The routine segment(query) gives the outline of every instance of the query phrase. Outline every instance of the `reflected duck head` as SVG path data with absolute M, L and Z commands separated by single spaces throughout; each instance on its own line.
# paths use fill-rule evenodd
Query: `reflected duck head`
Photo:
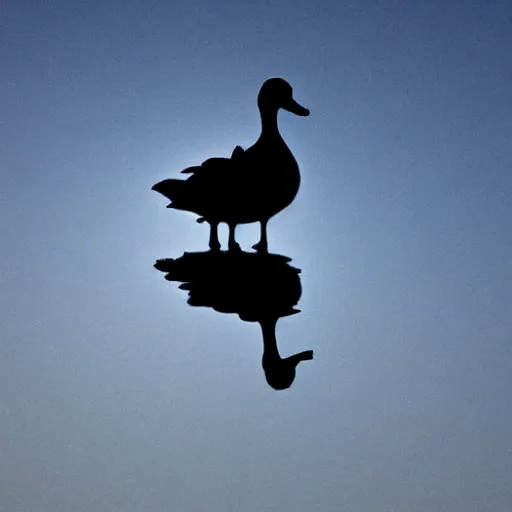
M 276 325 L 279 318 L 268 316 L 260 321 L 260 325 L 262 330 L 264 350 L 263 351 L 262 364 L 267 383 L 275 390 L 285 390 L 291 386 L 296 376 L 296 368 L 300 362 L 313 359 L 313 351 L 309 350 L 294 354 L 286 358 L 282 358 L 279 353 L 276 336 Z
M 284 359 L 276 359 L 270 360 L 263 358 L 263 367 L 267 383 L 275 390 L 281 390 L 288 389 L 292 384 L 295 378 L 297 365 L 302 361 L 313 359 L 313 350 L 308 350 L 291 356 Z
M 299 116 L 309 116 L 310 111 L 294 100 L 293 95 L 293 90 L 290 84 L 285 80 L 281 78 L 270 78 L 263 83 L 258 96 L 258 106 L 261 111 L 276 111 L 282 108 Z

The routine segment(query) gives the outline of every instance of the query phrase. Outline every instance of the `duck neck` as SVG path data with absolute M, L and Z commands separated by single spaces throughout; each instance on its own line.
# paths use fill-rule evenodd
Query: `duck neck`
M 276 332 L 276 327 L 277 319 L 265 319 L 260 322 L 263 338 L 263 366 L 281 361 L 281 358 L 278 349 L 277 345 Z
M 269 107 L 260 109 L 261 115 L 262 133 L 261 135 L 265 137 L 271 136 L 280 138 L 280 134 L 278 128 L 278 123 L 277 119 L 278 109 L 271 108 L 267 108 Z

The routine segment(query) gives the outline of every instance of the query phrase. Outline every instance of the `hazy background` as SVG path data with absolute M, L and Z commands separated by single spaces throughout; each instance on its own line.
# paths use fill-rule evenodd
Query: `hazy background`
M 512 5 L 505 1 L 254 0 L 5 1 L 1 11 L 0 254 L 0 511 L 5 512 L 271 511 L 380 512 L 507 512 L 512 510 L 512 176 Z M 155 259 L 207 248 L 208 229 L 189 214 L 165 210 L 166 200 L 149 189 L 153 184 L 211 156 L 228 156 L 235 145 L 250 146 L 260 134 L 256 95 L 263 80 L 282 75 L 293 85 L 296 99 L 312 111 L 308 119 L 280 113 L 281 132 L 301 165 L 302 187 L 293 205 L 269 223 L 270 250 L 290 256 L 303 273 L 302 314 L 281 321 L 278 336 L 283 355 L 312 348 L 316 360 L 299 365 L 296 383 L 287 391 L 275 392 L 266 384 L 260 364 L 262 344 L 257 324 L 242 323 L 238 317 L 186 306 L 186 294 L 152 268 Z M 259 239 L 257 225 L 239 228 L 239 239 L 246 250 Z

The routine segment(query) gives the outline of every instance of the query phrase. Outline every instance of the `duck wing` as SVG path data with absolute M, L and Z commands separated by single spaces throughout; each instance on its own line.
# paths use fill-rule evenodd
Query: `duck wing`
M 230 158 L 216 157 L 211 158 L 205 161 L 199 166 L 188 167 L 180 172 L 184 174 L 200 174 L 206 172 L 219 172 L 233 169 L 232 165 L 241 163 L 241 159 L 245 154 L 244 149 L 239 146 L 236 146 Z
M 199 166 L 189 167 L 180 172 L 191 175 L 186 180 L 172 179 L 164 180 L 154 185 L 152 189 L 168 198 L 171 202 L 167 208 L 184 210 L 196 213 L 208 219 L 221 219 L 225 216 L 224 209 L 228 208 L 229 199 L 233 185 L 236 180 L 237 170 L 241 167 L 245 151 L 238 145 L 234 150 L 230 158 L 214 157 L 205 161 Z

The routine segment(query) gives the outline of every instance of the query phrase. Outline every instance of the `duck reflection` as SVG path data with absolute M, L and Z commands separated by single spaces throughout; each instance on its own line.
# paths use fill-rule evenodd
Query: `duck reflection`
M 290 387 L 294 380 L 297 366 L 301 361 L 313 359 L 313 351 L 309 350 L 284 358 L 280 357 L 276 336 L 276 325 L 279 318 L 299 313 L 295 307 L 301 295 L 300 270 L 289 265 L 290 258 L 276 254 L 250 253 L 239 251 L 230 251 L 226 252 L 208 251 L 209 252 L 185 253 L 178 259 L 161 259 L 156 262 L 155 268 L 165 273 L 165 279 L 183 283 L 178 287 L 189 292 L 188 305 L 208 307 L 222 313 L 235 313 L 244 321 L 260 323 L 263 337 L 263 351 L 262 364 L 268 384 L 277 391 Z

